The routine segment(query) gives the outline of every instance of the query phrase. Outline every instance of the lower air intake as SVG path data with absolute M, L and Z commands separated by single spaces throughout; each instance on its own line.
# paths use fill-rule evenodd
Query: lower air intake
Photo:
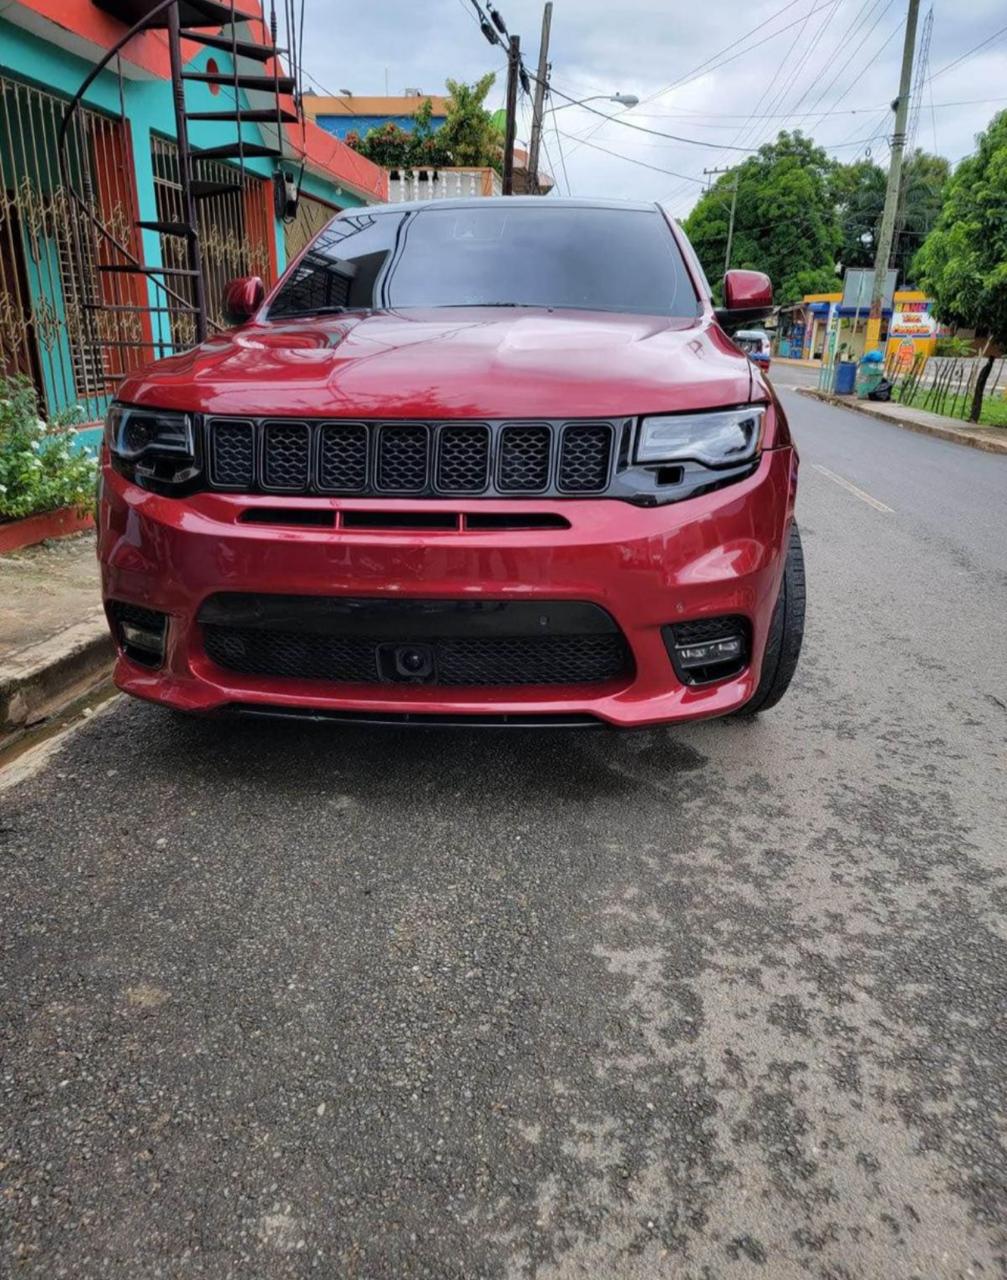
M 523 686 L 592 684 L 627 676 L 634 669 L 626 640 L 610 615 L 596 605 L 574 602 L 395 601 L 309 597 L 243 596 L 225 594 L 210 598 L 200 615 L 205 653 L 218 666 L 242 675 L 340 683 L 414 683 L 439 686 Z
M 430 653 L 430 666 L 416 683 L 444 686 L 504 686 L 596 683 L 614 678 L 627 672 L 626 646 L 621 636 L 559 636 L 517 638 L 431 639 L 418 648 L 406 639 L 401 646 L 405 652 Z M 390 676 L 382 655 L 388 644 L 377 637 L 342 638 L 308 633 L 252 631 L 220 626 L 204 627 L 205 652 L 218 666 L 246 675 L 347 683 L 371 683 L 403 678 Z

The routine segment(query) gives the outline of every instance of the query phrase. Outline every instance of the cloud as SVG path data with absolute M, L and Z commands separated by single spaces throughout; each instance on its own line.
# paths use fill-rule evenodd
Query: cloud
M 867 152 L 886 164 L 893 118 L 886 106 L 898 92 L 905 0 L 718 0 L 714 3 L 671 4 L 664 0 L 554 0 L 551 57 L 554 87 L 573 97 L 621 92 L 639 95 L 642 104 L 620 118 L 635 124 L 697 140 L 702 147 L 635 132 L 574 106 L 550 116 L 544 161 L 558 176 L 565 195 L 561 149 L 573 195 L 667 199 L 674 213 L 685 215 L 701 189 L 702 169 L 737 162 L 747 154 L 710 145 L 755 147 L 796 123 L 844 161 Z M 305 0 L 305 68 L 326 90 L 373 94 L 411 87 L 439 93 L 447 76 L 472 81 L 489 69 L 499 74 L 491 105 L 503 105 L 505 70 L 502 52 L 485 43 L 468 0 L 374 0 L 351 9 Z M 956 161 L 972 150 L 974 137 L 996 111 L 1007 107 L 1007 34 L 933 80 L 922 96 L 915 141 Z M 973 0 L 935 13 L 929 60 L 932 75 L 1003 26 L 1003 0 Z M 535 68 L 542 11 L 540 0 L 498 0 L 510 30 L 520 33 L 527 66 Z M 721 50 L 726 62 L 703 71 L 677 89 L 667 90 Z M 523 102 L 517 135 L 527 138 L 531 110 Z M 691 183 L 654 170 L 662 169 L 693 177 Z M 616 114 L 618 106 L 599 102 L 590 105 Z M 732 49 L 727 47 L 750 31 L 755 33 Z M 748 120 L 753 111 L 775 118 Z

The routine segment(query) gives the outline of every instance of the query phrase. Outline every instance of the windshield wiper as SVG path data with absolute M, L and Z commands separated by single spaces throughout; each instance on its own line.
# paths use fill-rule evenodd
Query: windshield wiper
M 501 302 L 478 301 L 448 304 L 439 304 L 435 309 L 463 309 L 467 308 L 476 309 L 502 308 L 523 309 L 538 309 L 553 310 L 553 304 L 517 302 Z
M 275 319 L 300 318 L 328 314 L 340 314 L 360 311 L 360 308 L 353 308 L 346 306 L 333 304 L 321 306 L 299 311 L 291 311 L 271 312 L 268 318 Z

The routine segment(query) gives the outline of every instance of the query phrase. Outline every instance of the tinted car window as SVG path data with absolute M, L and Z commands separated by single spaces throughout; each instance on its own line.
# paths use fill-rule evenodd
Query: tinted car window
M 363 214 L 339 217 L 320 233 L 269 309 L 273 317 L 331 309 L 479 306 L 535 306 L 682 316 L 697 315 L 698 301 L 676 242 L 659 211 L 543 205 L 429 208 L 402 214 Z

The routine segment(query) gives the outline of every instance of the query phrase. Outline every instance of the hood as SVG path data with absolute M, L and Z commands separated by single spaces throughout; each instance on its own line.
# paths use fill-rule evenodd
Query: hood
M 295 416 L 425 419 L 610 417 L 711 408 L 747 402 L 753 393 L 750 362 L 708 318 L 679 319 L 594 312 L 480 308 L 446 308 L 251 323 L 156 364 L 125 381 L 118 398 L 130 403 L 208 413 Z

